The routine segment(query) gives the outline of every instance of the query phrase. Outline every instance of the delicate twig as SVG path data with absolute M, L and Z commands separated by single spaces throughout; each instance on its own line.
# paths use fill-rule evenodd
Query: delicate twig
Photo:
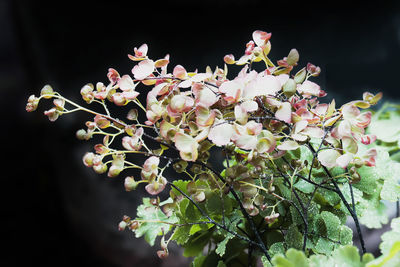
M 229 190 L 230 192 L 238 203 L 241 211 L 250 225 L 251 230 L 254 232 L 256 238 L 259 243 L 256 243 L 257 245 L 262 251 L 269 261 L 271 260 L 271 257 L 270 257 L 267 249 L 259 233 L 257 228 L 255 227 L 254 222 L 250 216 L 245 209 L 242 202 L 241 202 L 240 198 L 237 194 L 232 185 L 229 185 Z M 196 163 L 201 165 L 205 167 L 215 174 L 223 183 L 226 183 L 225 179 L 214 169 L 208 165 L 203 163 L 199 161 L 196 161 Z
M 231 230 L 225 226 L 217 222 L 210 217 L 209 216 L 192 198 L 185 193 L 179 188 L 172 183 L 170 182 L 168 182 L 169 185 L 175 189 L 190 201 L 199 211 L 208 221 L 209 223 L 213 224 L 222 229 L 233 235 L 238 238 L 249 243 L 259 246 L 259 244 Z
M 361 230 L 359 221 L 356 212 L 354 212 L 345 198 L 339 187 L 337 183 L 325 165 L 321 165 L 325 172 L 331 180 L 337 192 L 336 192 L 346 207 L 353 219 L 355 224 L 356 228 L 360 241 L 362 252 L 364 255 L 366 252 L 365 245 Z M 308 147 L 312 153 L 316 153 L 315 149 L 308 143 Z

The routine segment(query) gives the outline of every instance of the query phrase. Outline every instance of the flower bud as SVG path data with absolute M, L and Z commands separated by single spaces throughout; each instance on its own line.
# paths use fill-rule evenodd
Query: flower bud
M 138 221 L 134 221 L 129 224 L 129 229 L 133 231 L 134 231 L 140 226 Z
M 108 168 L 106 164 L 100 163 L 102 164 L 93 165 L 93 170 L 98 174 L 102 174 L 106 172 Z
M 114 104 L 118 106 L 122 106 L 126 104 L 127 103 L 127 99 L 120 93 L 114 93 L 112 96 L 112 102 L 114 102 Z
M 181 160 L 181 161 L 174 163 L 173 166 L 174 169 L 177 173 L 181 173 L 185 171 L 187 166 L 188 166 L 188 163 L 185 161 Z
M 56 99 L 52 102 L 54 103 L 55 107 L 57 110 L 62 111 L 64 110 L 65 100 L 61 99 Z
M 89 104 L 93 101 L 94 97 L 93 90 L 93 86 L 92 84 L 88 84 L 84 86 L 83 86 L 80 92 L 83 99 L 84 100 Z
M 128 113 L 127 115 L 127 119 L 130 120 L 137 120 L 138 116 L 138 110 L 136 109 L 131 109 Z
M 77 131 L 76 134 L 77 139 L 82 140 L 87 140 L 86 137 L 87 139 L 87 134 L 86 130 L 82 129 L 81 129 Z
M 55 109 L 57 108 L 52 108 L 49 110 L 44 112 L 45 115 L 48 116 L 49 120 L 52 122 L 56 121 L 59 116 L 59 112 Z
M 122 170 L 123 170 L 123 166 L 118 166 L 113 164 L 109 169 L 108 173 L 108 177 L 113 178 L 119 175 Z
M 168 249 L 167 248 L 167 243 L 165 242 L 165 238 L 163 235 L 160 241 L 160 247 L 164 250 Z
M 84 165 L 88 167 L 92 167 L 93 165 L 93 160 L 95 156 L 95 154 L 91 152 L 88 152 L 84 155 L 83 160 Z
M 126 191 L 128 191 L 128 192 L 136 189 L 138 185 L 138 181 L 137 183 L 132 176 L 129 176 L 125 178 L 124 185 Z
M 275 213 L 265 217 L 264 219 L 266 222 L 266 223 L 270 224 L 274 222 L 278 219 L 279 215 L 279 213 Z
M 125 229 L 127 225 L 128 224 L 124 221 L 121 221 L 118 226 L 118 230 L 121 231 L 125 230 Z
M 224 62 L 227 64 L 233 64 L 235 63 L 235 59 L 233 55 L 231 54 L 227 55 L 225 55 L 224 58 Z
M 39 102 L 39 97 L 38 99 L 35 95 L 31 95 L 28 99 L 27 105 L 26 106 L 26 110 L 27 112 L 31 112 L 36 110 Z
M 168 251 L 166 250 L 158 250 L 157 252 L 157 256 L 161 259 L 167 258 L 169 255 Z
M 54 93 L 54 92 L 51 86 L 49 85 L 45 85 L 41 90 L 41 91 L 40 95 L 47 99 L 49 99 L 53 97 Z

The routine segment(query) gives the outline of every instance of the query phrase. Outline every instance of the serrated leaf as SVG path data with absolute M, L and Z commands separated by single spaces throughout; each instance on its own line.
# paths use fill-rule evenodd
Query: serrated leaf
M 390 179 L 384 181 L 380 195 L 383 200 L 394 202 L 398 201 L 400 198 L 400 186 L 398 182 L 396 180 L 392 179 L 388 180 Z
M 371 206 L 365 209 L 359 218 L 360 223 L 364 224 L 366 227 L 371 228 L 381 228 L 383 224 L 384 224 L 388 223 L 388 219 L 386 210 L 386 206 L 381 202 L 380 202 L 375 206 Z
M 340 248 L 334 251 L 332 255 L 336 264 L 338 264 L 335 266 L 348 267 L 363 267 L 364 265 L 360 260 L 360 256 L 357 248 L 353 246 L 348 245 L 346 246 L 340 247 Z
M 391 247 L 387 254 L 385 254 L 378 258 L 373 261 L 370 262 L 365 266 L 370 267 L 398 267 L 400 264 L 400 241 L 396 241 Z
M 285 253 L 285 249 L 284 244 L 283 242 L 279 242 L 272 244 L 269 249 L 269 253 L 272 258 L 275 255 L 279 254 L 283 254 Z
M 376 192 L 376 188 L 377 180 L 379 176 L 378 171 L 376 167 L 370 167 L 364 166 L 360 168 L 357 171 L 361 177 L 361 180 L 357 183 L 353 184 L 353 187 L 358 189 L 368 194 L 373 194 Z
M 303 245 L 303 236 L 299 231 L 296 225 L 292 224 L 288 229 L 288 230 L 285 236 L 285 241 L 288 247 L 288 248 L 292 248 L 301 249 Z
M 214 226 L 214 225 L 210 223 L 211 224 L 195 224 L 191 226 L 189 233 L 189 235 L 192 235 L 200 231 L 206 231 L 210 228 Z
M 333 251 L 334 247 L 335 247 L 333 242 L 323 237 L 320 237 L 317 242 L 314 248 L 314 251 L 321 254 L 325 254 L 328 255 Z
M 171 227 L 170 223 L 177 223 L 178 219 L 175 215 L 168 217 L 157 207 L 150 203 L 150 198 L 143 198 L 143 204 L 137 208 L 137 216 L 136 220 L 141 221 L 140 225 L 135 231 L 135 236 L 138 238 L 144 236 L 145 240 L 152 246 L 153 246 L 156 238 L 163 233 L 167 233 Z
M 206 256 L 202 255 L 195 257 L 192 263 L 191 262 L 191 267 L 202 267 L 204 262 L 206 258 Z
M 308 262 L 308 260 L 303 251 L 301 251 L 293 249 L 289 249 L 286 253 L 285 256 L 281 254 L 275 255 L 272 259 L 272 263 L 273 263 L 275 267 L 308 267 L 310 266 Z
M 186 225 L 184 226 L 176 227 L 172 236 L 172 240 L 173 240 L 179 245 L 183 245 L 187 243 L 189 239 L 190 235 L 188 235 L 189 230 L 190 232 L 191 226 L 192 225 Z
M 302 192 L 308 194 L 313 192 L 315 188 L 315 186 L 309 182 L 302 179 L 301 179 L 293 186 Z
M 352 244 L 353 234 L 353 230 L 345 225 L 341 225 L 343 226 L 340 226 L 339 235 L 339 240 L 342 245 L 345 245 Z
M 219 193 L 214 192 L 208 196 L 205 206 L 208 213 L 216 215 L 222 215 L 223 210 L 225 214 L 229 214 L 232 210 L 232 203 L 230 198 L 225 195 L 222 198 L 219 194 Z
M 261 258 L 261 259 L 263 266 L 264 267 L 272 267 L 272 264 L 268 261 L 267 257 L 263 255 Z
M 230 239 L 231 240 L 234 236 L 232 234 L 228 233 L 224 239 L 220 242 L 218 244 L 215 250 L 216 254 L 222 257 L 224 256 L 226 250 L 226 246 Z
M 325 225 L 326 229 L 326 234 L 329 238 L 334 240 L 338 240 L 340 232 L 337 230 L 341 228 L 340 227 L 341 223 L 338 217 L 332 213 L 327 211 L 323 211 L 322 213 L 321 211 L 320 217 L 323 221 Z
M 373 119 L 370 124 L 368 128 L 368 131 L 372 134 L 376 135 L 377 139 L 388 143 L 394 142 L 398 140 L 398 137 L 400 133 L 400 116 L 396 115 L 394 114 L 396 113 L 390 113 L 393 114 L 389 119 L 380 120 L 376 118 Z
M 391 226 L 392 230 L 388 231 L 381 236 L 382 240 L 382 242 L 379 246 L 382 254 L 387 254 L 395 242 L 400 241 L 400 218 L 393 218 L 391 222 Z

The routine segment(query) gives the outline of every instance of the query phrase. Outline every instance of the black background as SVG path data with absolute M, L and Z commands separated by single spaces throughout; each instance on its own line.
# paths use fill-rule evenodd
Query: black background
M 81 114 L 67 116 L 52 124 L 42 114 L 45 105 L 34 113 L 25 113 L 25 100 L 32 94 L 38 94 L 43 84 L 50 84 L 67 97 L 78 100 L 80 87 L 89 82 L 106 81 L 107 68 L 113 67 L 123 74 L 130 73 L 133 63 L 125 56 L 143 43 L 149 44 L 149 56 L 155 60 L 169 53 L 171 57 L 171 67 L 181 63 L 188 70 L 204 71 L 206 65 L 223 67 L 223 55 L 232 53 L 238 58 L 243 54 L 245 45 L 251 38 L 252 32 L 257 29 L 272 32 L 272 60 L 282 59 L 291 48 L 297 48 L 300 54 L 300 66 L 312 62 L 322 68 L 322 75 L 315 80 L 329 93 L 327 99 L 335 98 L 340 105 L 352 99 L 360 99 L 363 91 L 384 92 L 384 101 L 399 101 L 400 23 L 399 3 L 388 1 L 333 3 L 304 1 L 275 3 L 255 0 L 243 1 L 117 1 L 97 2 L 1 0 L 0 5 L 0 77 L 2 136 L 2 172 L 1 195 L 2 215 L 1 240 L 6 249 L 0 261 L 8 266 L 45 266 L 49 265 L 62 266 L 142 266 L 157 265 L 154 253 L 146 244 L 137 242 L 130 232 L 116 232 L 116 227 L 123 214 L 133 215 L 139 196 L 124 192 L 122 177 L 114 179 L 96 175 L 82 166 L 80 159 L 85 152 L 91 150 L 90 145 L 76 140 L 74 134 L 88 118 Z

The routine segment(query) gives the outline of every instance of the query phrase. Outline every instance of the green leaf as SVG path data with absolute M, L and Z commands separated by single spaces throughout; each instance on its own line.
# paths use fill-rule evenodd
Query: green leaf
M 227 243 L 235 236 L 231 235 L 233 234 L 227 233 L 225 238 L 220 242 L 218 244 L 216 249 L 215 250 L 216 254 L 222 257 L 224 256 L 226 248 Z
M 385 254 L 378 258 L 373 261 L 370 262 L 365 266 L 370 267 L 398 267 L 400 264 L 400 241 L 396 241 L 391 247 L 387 254 Z
M 382 242 L 380 245 L 380 249 L 382 254 L 386 254 L 389 253 L 390 248 L 392 247 L 395 242 L 400 240 L 400 218 L 394 218 L 391 222 L 391 226 L 392 230 L 385 233 L 381 236 L 382 240 Z
M 180 180 L 177 180 L 173 181 L 173 184 L 186 194 L 188 194 L 187 189 L 187 183 L 188 185 L 189 181 Z M 177 190 L 175 188 L 171 187 L 172 192 L 176 195 L 181 195 L 181 193 Z
M 281 254 L 275 255 L 272 259 L 272 263 L 273 263 L 275 267 L 308 267 L 310 266 L 308 262 L 308 260 L 303 251 L 301 251 L 293 249 L 289 249 L 286 253 L 285 256 Z
M 323 211 L 322 213 L 321 211 L 320 217 L 325 225 L 326 231 L 326 236 L 330 238 L 330 239 L 337 240 L 339 239 L 340 231 L 337 230 L 340 229 L 341 223 L 338 217 L 332 213 L 327 211 Z
M 191 236 L 188 241 L 184 247 L 184 249 L 183 256 L 188 257 L 192 257 L 200 255 L 200 253 L 202 253 L 204 246 L 208 243 L 213 232 L 212 231 L 208 231 L 199 235 Z
M 302 192 L 308 194 L 313 192 L 315 188 L 315 186 L 309 182 L 302 179 L 301 179 L 293 186 Z
M 389 179 L 384 181 L 380 195 L 383 200 L 394 202 L 398 201 L 400 198 L 400 186 L 398 182 L 396 180 L 392 179 Z
M 182 226 L 176 227 L 172 236 L 172 240 L 173 240 L 179 245 L 183 245 L 187 243 L 189 239 L 190 235 L 187 233 L 190 231 L 191 227 L 191 225 L 184 225 L 186 226 Z
M 285 249 L 284 244 L 283 242 L 279 242 L 272 244 L 269 249 L 269 253 L 272 258 L 275 255 L 279 254 L 283 254 L 285 253 Z
M 189 234 L 190 235 L 192 235 L 200 231 L 206 231 L 210 228 L 214 226 L 214 225 L 210 223 L 211 224 L 193 224 L 190 229 Z
M 292 224 L 288 229 L 288 230 L 285 236 L 285 241 L 288 247 L 288 248 L 292 248 L 301 249 L 303 245 L 303 236 L 299 231 L 296 225 Z
M 263 255 L 261 258 L 261 259 L 263 266 L 264 267 L 272 267 L 271 263 L 268 261 L 267 257 Z
M 202 255 L 195 257 L 192 263 L 191 262 L 191 267 L 202 267 L 204 262 L 206 258 L 206 256 Z
M 339 240 L 342 245 L 345 245 L 352 244 L 353 233 L 352 229 L 346 226 L 346 225 L 342 225 L 340 226 L 339 235 Z
M 320 254 L 314 254 L 316 255 L 311 255 L 311 257 L 309 259 L 310 267 L 321 267 L 319 266 L 328 267 L 339 267 L 337 266 L 336 266 L 333 258 L 325 256 L 326 255 Z
M 320 237 L 317 242 L 314 248 L 314 251 L 318 253 L 323 254 L 329 255 L 333 250 L 335 246 L 334 247 L 334 243 L 327 239 L 323 237 Z
M 222 217 L 223 210 L 225 214 L 231 213 L 232 209 L 232 203 L 231 199 L 227 196 L 225 195 L 224 194 L 222 198 L 219 193 L 220 192 L 214 192 L 208 196 L 207 199 L 205 206 L 208 213 L 210 214 L 217 215 L 221 215 Z
M 225 263 L 224 263 L 221 259 L 218 263 L 217 267 L 226 267 Z
M 359 217 L 359 222 L 363 224 L 369 228 L 381 228 L 383 223 L 384 224 L 388 223 L 388 219 L 386 210 L 386 206 L 381 202 L 379 202 L 377 206 L 371 206 L 363 211 L 363 212 Z
M 373 118 L 368 128 L 369 133 L 376 135 L 378 140 L 389 143 L 397 141 L 399 137 L 400 133 L 400 116 L 393 112 L 391 112 L 390 115 L 389 119 L 378 119 L 375 115 Z
M 156 238 L 163 233 L 167 233 L 170 229 L 172 223 L 177 223 L 178 219 L 175 215 L 168 217 L 162 212 L 160 208 L 150 203 L 150 198 L 143 198 L 143 204 L 137 208 L 137 216 L 136 220 L 141 222 L 139 226 L 135 231 L 135 236 L 138 238 L 144 236 L 145 240 L 152 246 L 153 246 Z
M 363 166 L 357 170 L 361 178 L 361 180 L 357 183 L 353 184 L 353 188 L 356 188 L 368 194 L 372 194 L 375 192 L 377 183 L 377 177 L 379 177 L 379 175 L 377 169 L 378 168 L 372 167 Z
M 342 247 L 341 247 L 333 252 L 332 256 L 333 256 L 334 260 L 337 265 L 335 266 L 346 267 L 363 267 L 364 265 L 360 260 L 360 256 L 357 248 L 353 246 L 347 245 Z

